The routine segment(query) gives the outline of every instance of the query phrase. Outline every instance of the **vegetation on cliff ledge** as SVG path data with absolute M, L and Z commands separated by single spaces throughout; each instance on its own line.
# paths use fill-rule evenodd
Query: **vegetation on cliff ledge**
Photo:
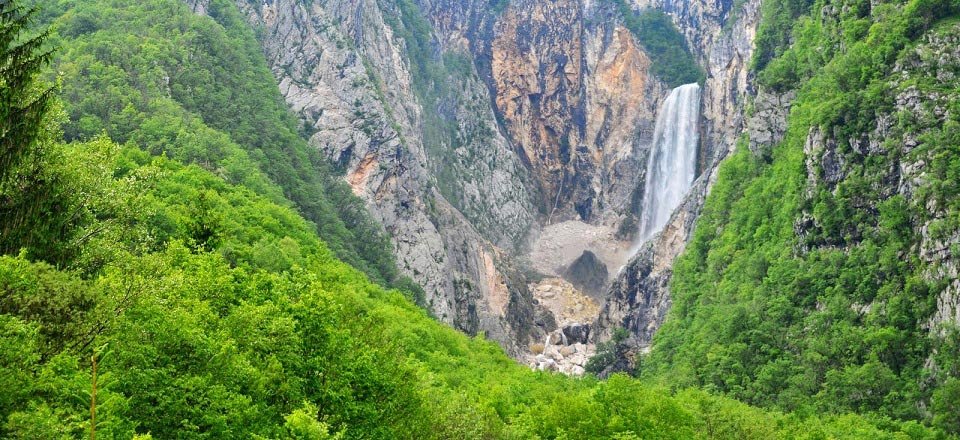
M 668 15 L 656 9 L 646 9 L 635 13 L 626 0 L 604 0 L 611 3 L 622 18 L 624 26 L 635 36 L 651 59 L 651 69 L 654 75 L 671 87 L 697 82 L 702 84 L 706 76 L 703 69 L 698 65 L 684 38 Z

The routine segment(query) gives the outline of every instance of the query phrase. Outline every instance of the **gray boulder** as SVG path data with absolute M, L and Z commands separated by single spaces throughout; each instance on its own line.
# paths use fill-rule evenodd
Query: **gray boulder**
M 582 255 L 575 260 L 564 272 L 564 277 L 574 285 L 579 288 L 593 295 L 596 295 L 602 292 L 606 286 L 608 278 L 608 271 L 606 265 L 591 251 L 585 250 Z

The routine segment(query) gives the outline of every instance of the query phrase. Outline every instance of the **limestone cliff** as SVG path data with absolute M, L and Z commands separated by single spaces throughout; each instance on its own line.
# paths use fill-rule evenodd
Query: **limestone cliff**
M 490 80 L 496 107 L 520 157 L 531 170 L 543 196 L 540 201 L 550 220 L 576 218 L 587 222 L 625 212 L 641 175 L 644 155 L 652 134 L 654 114 L 666 87 L 649 73 L 650 60 L 627 29 L 619 25 L 611 10 L 600 5 L 570 0 L 551 2 L 525 0 L 511 3 L 498 20 L 490 43 L 491 67 Z
M 513 353 L 536 329 L 534 304 L 520 273 L 509 260 L 509 254 L 495 245 L 521 240 L 534 217 L 522 175 L 525 171 L 510 152 L 505 139 L 499 135 L 484 85 L 473 75 L 450 79 L 456 99 L 445 101 L 443 109 L 424 109 L 416 92 L 406 41 L 393 31 L 406 32 L 397 26 L 399 10 L 375 1 L 313 2 L 281 0 L 254 4 L 237 2 L 259 34 L 265 53 L 289 105 L 299 115 L 310 134 L 310 143 L 323 151 L 340 170 L 355 193 L 365 200 L 372 215 L 383 224 L 393 241 L 400 268 L 424 287 L 432 314 L 471 335 L 483 331 Z M 456 122 L 452 139 L 462 140 L 454 145 L 424 145 L 424 133 L 437 118 L 424 118 L 424 111 L 436 112 Z M 443 181 L 434 177 L 439 158 L 455 171 L 456 181 Z M 441 192 L 443 185 L 463 195 L 454 207 Z M 206 11 L 201 0 L 193 5 L 198 14 Z M 434 152 L 439 149 L 453 153 L 440 157 Z
M 482 0 L 350 0 L 328 1 L 278 0 L 251 3 L 236 1 L 254 27 L 288 104 L 301 119 L 313 145 L 325 153 L 391 236 L 400 268 L 425 288 L 430 309 L 440 319 L 468 333 L 485 332 L 515 353 L 531 340 L 554 330 L 555 321 L 530 295 L 521 257 L 545 227 L 568 219 L 595 224 L 609 237 L 637 211 L 636 196 L 642 189 L 656 113 L 669 88 L 651 73 L 651 59 L 610 2 L 517 0 L 511 2 Z M 716 164 L 730 148 L 728 137 L 743 124 L 739 116 L 758 4 L 748 1 L 734 13 L 730 2 L 634 4 L 669 11 L 701 63 L 707 68 L 700 167 L 702 178 L 674 230 L 671 245 L 651 248 L 667 280 L 671 260 L 682 247 Z M 596 249 L 613 272 L 619 268 L 629 244 L 618 235 L 606 242 L 618 250 Z M 636 304 L 615 299 L 605 310 L 632 311 Z M 206 0 L 187 0 L 197 13 L 206 13 Z M 623 317 L 621 312 L 610 312 L 600 328 Z

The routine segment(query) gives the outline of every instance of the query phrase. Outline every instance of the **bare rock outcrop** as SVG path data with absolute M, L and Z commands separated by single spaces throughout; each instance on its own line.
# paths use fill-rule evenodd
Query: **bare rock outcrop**
M 543 314 L 534 303 L 522 273 L 512 261 L 510 245 L 523 241 L 535 217 L 523 166 L 512 153 L 508 142 L 499 132 L 486 86 L 474 73 L 451 79 L 451 96 L 442 109 L 424 109 L 417 94 L 407 42 L 394 33 L 399 11 L 373 0 L 350 0 L 339 2 L 306 2 L 294 0 L 278 0 L 258 3 L 236 2 L 258 33 L 267 60 L 290 107 L 299 116 L 310 135 L 310 142 L 345 172 L 344 178 L 356 194 L 365 200 L 370 213 L 385 227 L 393 242 L 400 269 L 424 287 L 431 312 L 440 319 L 471 335 L 482 331 L 514 354 L 532 337 L 541 337 L 537 317 Z M 451 138 L 461 140 L 455 145 L 425 145 L 423 132 L 428 129 L 424 111 L 435 111 L 455 122 Z M 439 181 L 436 176 L 438 158 L 432 148 L 449 150 L 443 157 L 455 180 Z M 207 13 L 206 0 L 188 0 L 196 14 Z M 463 194 L 451 203 L 446 196 L 451 193 Z
M 646 242 L 617 275 L 608 290 L 608 295 L 594 326 L 595 330 L 592 336 L 594 342 L 602 342 L 610 339 L 615 329 L 624 328 L 629 334 L 628 345 L 642 351 L 649 347 L 655 333 L 663 323 L 671 304 L 669 290 L 673 261 L 683 250 L 691 234 L 707 193 L 712 176 L 704 175 L 697 180 L 683 203 L 677 209 L 662 231 Z
M 592 251 L 586 250 L 564 271 L 565 278 L 581 289 L 596 295 L 607 286 L 608 272 L 607 267 Z
M 530 169 L 542 196 L 540 203 L 547 212 L 548 221 L 574 219 L 593 221 L 627 210 L 631 194 L 641 178 L 653 127 L 654 115 L 666 87 L 649 73 L 650 60 L 628 30 L 618 24 L 612 9 L 597 3 L 562 0 L 551 2 L 520 0 L 510 4 L 497 20 L 489 43 L 491 60 L 490 85 L 494 94 L 496 110 L 520 157 Z

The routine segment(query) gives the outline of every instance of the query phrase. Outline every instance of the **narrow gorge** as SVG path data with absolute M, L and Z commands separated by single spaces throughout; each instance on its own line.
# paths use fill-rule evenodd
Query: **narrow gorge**
M 485 333 L 517 358 L 532 359 L 531 347 L 572 327 L 584 329 L 579 367 L 593 354 L 594 344 L 608 339 L 612 328 L 630 324 L 627 314 L 648 313 L 647 309 L 609 292 L 623 276 L 636 276 L 637 243 L 649 241 L 654 231 L 668 229 L 647 247 L 660 256 L 659 268 L 667 270 L 684 243 L 717 163 L 730 150 L 739 123 L 758 4 L 724 2 L 708 5 L 518 0 L 493 8 L 484 1 L 388 2 L 353 0 L 336 4 L 280 0 L 258 4 L 237 3 L 260 34 L 261 43 L 285 97 L 311 134 L 311 143 L 346 173 L 344 178 L 390 235 L 401 271 L 425 288 L 427 306 L 438 318 L 469 334 Z M 209 12 L 209 0 L 188 0 L 195 13 Z M 667 223 L 679 205 L 684 226 Z M 700 78 L 701 84 L 681 85 L 684 78 Z M 672 41 L 666 56 L 660 38 Z M 660 319 L 637 324 L 655 328 Z M 663 286 L 670 276 L 654 277 Z M 663 291 L 652 301 L 667 301 Z
M 297 115 L 311 146 L 327 158 L 387 234 L 400 272 L 424 288 L 424 306 L 434 317 L 469 335 L 484 334 L 524 365 L 571 374 L 636 372 L 639 358 L 647 355 L 672 309 L 675 263 L 685 251 L 726 158 L 744 149 L 761 162 L 773 160 L 777 146 L 786 141 L 789 110 L 798 91 L 757 81 L 757 59 L 770 60 L 770 40 L 756 41 L 765 26 L 760 0 L 703 2 L 606 0 L 420 1 L 349 0 L 337 3 L 277 0 L 263 3 L 235 2 L 253 28 L 287 104 Z M 812 177 L 820 166 L 829 175 L 809 178 L 811 187 L 839 182 L 844 164 L 830 148 L 835 139 L 813 127 L 805 151 L 824 156 L 807 166 Z M 797 214 L 790 241 L 816 230 L 820 203 Z M 803 260 L 806 250 L 847 241 L 836 237 L 788 245 Z M 195 14 L 210 15 L 219 7 L 210 0 L 186 0 Z M 946 288 L 938 316 L 954 316 L 954 294 Z M 709 259 L 701 257 L 683 276 L 702 273 Z M 762 279 L 767 263 L 752 262 Z M 711 251 L 700 241 L 696 252 Z M 587 363 L 602 351 L 592 368 Z M 693 286 L 685 294 L 702 292 Z
M 660 231 L 686 196 L 695 178 L 699 144 L 700 86 L 695 83 L 675 87 L 664 100 L 656 118 L 653 137 L 649 149 L 636 243 L 623 256 L 634 255 L 643 244 Z M 595 301 L 603 299 L 608 283 L 608 267 L 594 255 L 594 250 L 587 249 L 562 272 L 565 279 L 554 279 L 547 283 L 541 282 L 534 290 L 536 299 L 561 320 L 560 330 L 553 334 L 548 334 L 544 344 L 533 346 L 534 355 L 530 365 L 539 370 L 556 370 L 580 376 L 586 371 L 587 361 L 596 355 L 596 348 L 597 338 L 590 338 L 590 329 L 598 327 L 593 322 L 598 311 Z M 576 288 L 594 292 L 596 300 L 582 295 Z M 573 241 L 574 245 L 585 245 L 584 241 Z

